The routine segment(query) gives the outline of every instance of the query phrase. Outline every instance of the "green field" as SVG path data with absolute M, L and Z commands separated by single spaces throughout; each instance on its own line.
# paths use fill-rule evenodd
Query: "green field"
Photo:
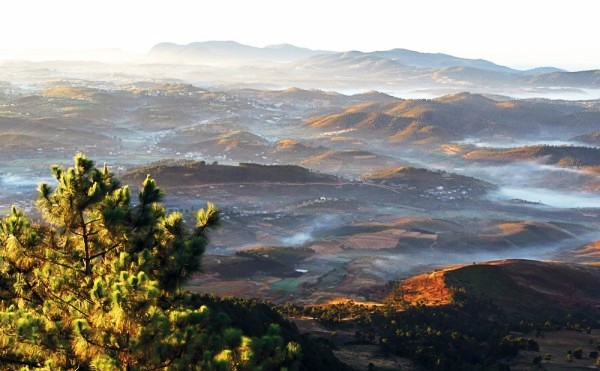
M 302 281 L 297 279 L 286 279 L 277 282 L 271 285 L 271 290 L 274 291 L 284 291 L 287 293 L 293 293 L 297 292 Z

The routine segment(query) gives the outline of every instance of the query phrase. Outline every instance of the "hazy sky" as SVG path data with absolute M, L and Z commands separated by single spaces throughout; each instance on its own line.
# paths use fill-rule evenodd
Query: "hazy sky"
M 549 65 L 571 69 L 585 69 L 600 68 L 599 22 L 600 0 L 408 0 L 367 0 L 363 1 L 311 0 L 159 0 L 8 0 L 3 3 L 0 24 L 0 50 L 120 48 L 137 52 L 145 52 L 157 43 L 165 41 L 180 43 L 211 40 L 232 40 L 255 46 L 262 46 L 284 42 L 315 49 L 373 51 L 398 47 L 427 52 L 442 52 L 468 58 L 482 58 L 514 67 L 527 67 Z

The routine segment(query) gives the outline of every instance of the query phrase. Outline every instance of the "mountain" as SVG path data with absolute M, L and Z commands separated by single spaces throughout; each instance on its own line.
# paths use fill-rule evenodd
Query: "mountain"
M 392 60 L 369 53 L 365 53 L 358 51 L 349 51 L 347 52 L 312 56 L 293 63 L 292 67 L 299 69 L 308 69 L 335 70 L 336 74 L 343 72 L 396 75 L 406 71 L 413 72 L 414 68 L 408 68 L 399 63 Z
M 332 173 L 338 173 L 343 172 L 357 174 L 361 174 L 365 168 L 381 168 L 398 165 L 400 161 L 390 157 L 373 153 L 368 151 L 360 150 L 330 150 L 323 153 L 306 158 L 300 164 L 309 168 Z
M 583 87 L 596 88 L 600 87 L 600 69 L 596 70 L 571 72 L 554 72 L 534 75 L 521 80 L 522 82 L 532 86 L 555 87 L 565 86 L 568 87 Z
M 598 88 L 600 84 L 600 70 L 570 72 L 550 66 L 541 67 L 525 70 L 520 70 L 497 64 L 488 60 L 463 58 L 441 53 L 426 53 L 399 48 L 381 51 L 363 52 L 354 50 L 339 52 L 307 49 L 289 44 L 270 45 L 261 48 L 242 44 L 234 41 L 205 41 L 183 45 L 165 42 L 155 45 L 145 56 L 145 61 L 155 63 L 211 65 L 218 68 L 237 66 L 241 70 L 229 71 L 227 75 L 231 80 L 233 73 L 244 80 L 251 76 L 255 79 L 264 79 L 275 85 L 312 87 L 301 82 L 323 82 L 323 78 L 332 83 L 341 84 L 345 86 L 356 86 L 359 79 L 370 84 L 360 85 L 379 88 L 382 84 L 395 86 L 429 88 L 443 86 L 480 88 L 481 89 L 500 86 L 510 88 Z M 224 77 L 224 81 L 230 81 Z
M 393 50 L 371 52 L 369 54 L 390 60 L 403 65 L 409 66 L 433 68 L 437 69 L 451 67 L 467 67 L 490 71 L 511 72 L 519 72 L 506 66 L 501 66 L 489 61 L 481 59 L 469 59 L 461 58 L 446 54 L 440 53 L 425 53 L 404 49 L 391 49 Z
M 569 261 L 573 261 L 579 263 L 593 264 L 600 266 L 600 240 L 596 240 L 584 245 L 576 247 L 576 248 L 564 251 L 560 256 L 561 260 Z
M 328 51 L 317 51 L 298 47 L 288 44 L 273 45 L 260 48 L 246 45 L 233 41 L 208 41 L 204 42 L 196 42 L 185 45 L 181 45 L 173 43 L 161 43 L 156 45 L 147 53 L 146 58 L 152 61 L 167 63 L 187 63 L 196 64 L 201 63 L 211 64 L 215 63 L 236 64 L 242 64 L 261 61 L 272 62 L 287 62 L 301 58 L 319 54 L 328 54 Z
M 396 186 L 401 185 L 420 187 L 427 187 L 433 184 L 451 188 L 460 186 L 472 188 L 477 188 L 483 190 L 493 188 L 493 185 L 484 181 L 474 178 L 457 174 L 450 173 L 443 171 L 436 171 L 420 168 L 408 167 L 402 167 L 383 169 L 363 175 L 361 179 L 365 181 L 375 182 L 383 184 Z
M 306 144 L 296 140 L 286 139 L 275 142 L 269 150 L 270 154 L 286 162 L 294 162 L 306 158 L 320 155 L 328 151 L 327 147 L 319 146 L 317 147 Z
M 403 49 L 394 49 L 385 51 L 368 52 L 352 51 L 311 56 L 294 63 L 292 67 L 306 69 L 335 69 L 336 73 L 350 72 L 367 74 L 371 77 L 386 74 L 393 79 L 400 77 L 409 78 L 415 82 L 435 82 L 448 84 L 454 82 L 459 83 L 477 84 L 483 86 L 491 84 L 523 84 L 530 85 L 545 81 L 549 84 L 552 80 L 571 84 L 569 86 L 597 86 L 594 75 L 585 74 L 573 75 L 566 71 L 553 67 L 541 67 L 523 71 L 504 66 L 482 59 L 468 59 L 440 53 L 424 53 Z
M 286 62 L 295 61 L 294 67 L 335 69 L 346 68 L 358 68 L 372 72 L 377 70 L 381 72 L 410 67 L 412 71 L 419 69 L 437 70 L 447 68 L 456 68 L 463 67 L 472 70 L 477 70 L 530 75 L 561 72 L 565 71 L 552 67 L 543 67 L 522 71 L 499 65 L 483 59 L 468 59 L 441 53 L 426 53 L 399 48 L 383 51 L 366 52 L 356 51 L 337 52 L 320 50 L 313 50 L 288 44 L 269 45 L 262 48 L 245 45 L 234 41 L 207 41 L 191 43 L 186 45 L 164 42 L 156 45 L 145 55 L 148 59 L 161 62 L 205 63 L 223 62 L 236 63 L 246 63 L 263 61 L 278 62 Z
M 530 75 L 534 75 L 551 73 L 562 72 L 569 72 L 563 69 L 552 67 L 538 67 L 536 68 L 535 68 L 523 71 L 522 70 L 523 74 Z
M 381 92 L 371 90 L 367 92 L 350 95 L 346 95 L 332 91 L 317 90 L 313 89 L 309 90 L 294 87 L 283 90 L 269 90 L 247 89 L 236 90 L 236 94 L 250 98 L 276 99 L 290 105 L 306 104 L 307 103 L 319 106 L 348 106 L 361 103 L 396 101 L 400 99 Z
M 506 312 L 528 317 L 541 316 L 562 310 L 569 310 L 581 305 L 600 306 L 600 286 L 593 283 L 600 281 L 600 267 L 570 263 L 523 260 L 511 259 L 446 268 L 406 279 L 400 283 L 402 299 L 411 302 L 429 305 L 440 305 L 452 302 L 459 296 L 472 296 L 488 300 Z
M 4 156 L 10 156 L 19 151 L 36 151 L 37 149 L 48 148 L 55 148 L 63 146 L 62 142 L 46 140 L 45 138 L 22 134 L 0 134 L 0 142 L 2 145 L 0 148 L 0 153 Z
M 180 186 L 191 185 L 196 186 L 208 184 L 217 184 L 230 183 L 234 184 L 245 183 L 335 183 L 339 180 L 334 176 L 312 172 L 299 166 L 287 165 L 263 165 L 244 163 L 237 166 L 215 164 L 211 165 L 203 162 L 185 161 L 181 162 L 165 162 L 141 167 L 133 170 L 124 175 L 124 179 L 132 184 L 140 184 L 145 178 L 147 174 L 151 174 L 159 183 L 167 187 L 174 185 Z
M 354 105 L 338 113 L 314 117 L 304 120 L 309 127 L 327 132 L 342 132 L 347 136 L 386 138 L 388 142 L 416 144 L 434 144 L 465 139 L 471 137 L 485 138 L 504 137 L 521 138 L 529 137 L 537 139 L 549 132 L 556 136 L 564 135 L 570 137 L 577 133 L 586 133 L 596 128 L 600 113 L 597 108 L 560 101 L 526 100 L 509 100 L 499 102 L 478 94 L 460 93 L 429 100 L 405 100 L 390 102 Z
M 212 133 L 201 130 L 204 128 L 196 130 L 193 128 L 188 130 L 183 130 L 179 132 L 171 137 L 164 138 L 160 143 L 161 146 L 179 151 L 202 151 L 203 154 L 213 156 L 226 156 L 237 159 L 246 158 L 265 151 L 268 147 L 269 142 L 260 136 L 246 131 L 235 130 L 222 133 Z
M 600 149 L 596 148 L 572 146 L 560 146 L 536 145 L 513 148 L 497 149 L 487 148 L 474 150 L 462 156 L 466 159 L 476 161 L 499 162 L 524 161 L 538 161 L 547 164 L 562 166 L 596 166 L 600 165 Z
M 600 131 L 593 131 L 595 132 L 574 137 L 572 140 L 575 141 L 584 143 L 596 146 L 600 146 Z

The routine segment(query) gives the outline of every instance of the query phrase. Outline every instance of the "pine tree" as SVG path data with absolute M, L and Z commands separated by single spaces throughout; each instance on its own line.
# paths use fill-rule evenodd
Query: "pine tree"
M 149 176 L 145 179 L 134 205 L 127 186 L 123 187 L 106 166 L 101 170 L 79 153 L 72 168 L 51 167 L 58 185 L 54 188 L 44 183 L 39 184 L 37 206 L 44 222 L 35 223 L 14 207 L 0 225 L 0 364 L 9 369 L 32 368 L 54 369 L 103 370 L 277 369 L 283 364 L 292 365 L 301 352 L 297 343 L 284 344 L 277 326 L 272 326 L 264 336 L 251 338 L 230 325 L 227 316 L 204 306 L 191 306 L 192 297 L 181 288 L 189 276 L 200 269 L 200 258 L 207 244 L 207 232 L 219 222 L 218 209 L 211 203 L 196 213 L 196 224 L 192 231 L 187 231 L 182 213 L 166 213 L 160 202 L 164 195 Z

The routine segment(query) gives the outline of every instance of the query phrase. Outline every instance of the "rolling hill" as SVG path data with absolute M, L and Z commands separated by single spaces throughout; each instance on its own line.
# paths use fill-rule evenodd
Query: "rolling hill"
M 595 88 L 600 87 L 600 70 L 591 70 L 589 71 L 563 72 L 555 72 L 539 74 L 522 79 L 523 82 L 529 85 L 536 86 L 556 87 L 557 86 L 580 87 L 586 87 Z
M 440 305 L 452 302 L 460 295 L 473 296 L 490 300 L 507 313 L 530 316 L 539 316 L 559 310 L 569 310 L 581 305 L 588 305 L 600 308 L 600 286 L 593 284 L 600 279 L 600 267 L 570 263 L 517 260 L 513 259 L 453 267 L 409 278 L 401 282 L 401 295 L 406 301 L 428 305 Z
M 370 91 L 362 93 L 347 95 L 332 91 L 327 91 L 312 89 L 304 89 L 293 87 L 287 89 L 277 90 L 239 89 L 235 94 L 254 99 L 258 98 L 262 99 L 277 100 L 287 105 L 307 104 L 308 103 L 317 105 L 321 107 L 336 106 L 347 106 L 364 103 L 399 101 L 400 99 L 384 93 L 376 91 Z
M 489 221 L 477 223 L 425 218 L 412 218 L 406 217 L 387 223 L 371 222 L 352 224 L 335 229 L 329 232 L 335 241 L 340 242 L 345 249 L 392 249 L 397 253 L 410 254 L 411 258 L 427 263 L 430 255 L 450 254 L 447 259 L 436 257 L 438 261 L 452 261 L 453 254 L 461 253 L 465 256 L 461 259 L 480 259 L 478 257 L 510 251 L 514 254 L 521 254 L 534 247 L 540 255 L 544 248 L 574 240 L 574 235 L 568 226 L 564 228 L 553 223 L 509 221 Z M 398 266 L 394 265 L 384 269 L 389 273 L 398 272 Z
M 596 240 L 582 246 L 579 246 L 575 248 L 564 251 L 560 256 L 561 260 L 567 261 L 571 261 L 581 263 L 592 264 L 600 266 L 600 240 Z
M 563 135 L 571 137 L 575 133 L 589 133 L 597 124 L 600 114 L 597 109 L 563 101 L 521 100 L 496 101 L 477 94 L 461 93 L 428 100 L 406 100 L 394 102 L 355 105 L 337 113 L 310 118 L 304 121 L 310 127 L 326 132 L 344 131 L 349 136 L 382 137 L 393 143 L 424 144 L 436 144 L 464 139 L 470 137 L 486 138 L 501 137 L 529 137 L 536 138 L 551 132 L 556 136 Z
M 266 150 L 270 143 L 262 137 L 246 131 L 238 130 L 234 130 L 223 132 L 211 132 L 201 129 L 190 129 L 184 130 L 164 139 L 160 142 L 161 146 L 179 151 L 200 152 L 211 155 L 226 155 L 233 158 L 248 158 Z
M 368 151 L 360 150 L 327 150 L 329 151 L 309 157 L 299 163 L 303 166 L 336 173 L 342 171 L 349 173 L 361 174 L 367 168 L 379 168 L 397 165 L 400 161 L 390 157 L 373 153 Z
M 541 163 L 569 167 L 578 166 L 596 166 L 600 165 L 600 149 L 596 148 L 572 146 L 559 146 L 537 145 L 512 148 L 491 149 L 493 148 L 478 149 L 467 153 L 462 158 L 474 161 L 497 162 L 528 161 L 536 161 Z
M 574 137 L 572 140 L 588 144 L 595 146 L 600 146 L 600 131 L 593 131 L 595 132 Z
M 275 142 L 267 152 L 272 156 L 284 162 L 292 163 L 300 161 L 306 158 L 310 158 L 314 156 L 318 156 L 329 151 L 326 147 L 320 146 L 312 146 L 297 140 L 285 139 Z
M 474 178 L 457 174 L 450 173 L 443 171 L 434 171 L 421 168 L 407 167 L 398 167 L 379 170 L 364 175 L 360 178 L 364 181 L 378 182 L 378 183 L 397 186 L 401 185 L 419 187 L 425 187 L 433 185 L 440 185 L 444 187 L 453 187 L 460 186 L 484 190 L 493 188 L 494 186 L 487 182 Z
M 149 173 L 160 184 L 167 187 L 195 186 L 207 184 L 272 183 L 336 183 L 339 179 L 327 174 L 314 173 L 302 167 L 290 165 L 262 165 L 247 163 L 242 163 L 237 166 L 210 164 L 192 161 L 174 162 L 165 161 L 161 163 L 141 167 L 127 173 L 123 178 L 129 183 L 140 184 Z
M 51 141 L 29 135 L 21 134 L 0 134 L 0 142 L 2 145 L 0 148 L 0 153 L 7 155 L 17 151 L 29 151 L 45 148 L 47 149 L 64 146 L 60 142 Z

